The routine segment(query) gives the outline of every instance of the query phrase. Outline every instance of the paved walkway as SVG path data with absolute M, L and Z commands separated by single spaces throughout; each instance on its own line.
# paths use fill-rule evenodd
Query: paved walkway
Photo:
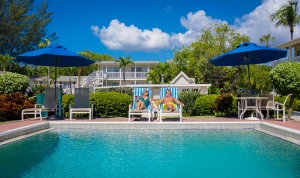
M 44 121 L 27 119 L 28 120 L 22 121 L 15 121 L 3 123 L 0 123 L 0 132 L 22 127 L 25 126 L 31 125 L 42 122 L 48 122 L 44 120 L 42 120 Z M 249 120 L 240 120 L 236 118 L 231 118 L 218 117 L 214 118 L 183 118 L 183 122 L 249 122 Z M 90 120 L 87 119 L 89 118 L 80 118 L 74 119 L 71 121 L 67 118 L 62 122 L 124 122 L 128 122 L 128 118 L 97 118 Z M 297 122 L 293 120 L 289 121 L 283 122 L 280 120 L 269 119 L 271 120 L 265 120 L 262 122 L 266 122 L 293 129 L 298 130 L 300 131 L 300 122 Z M 164 122 L 179 122 L 179 119 L 164 119 Z M 133 119 L 130 120 L 133 122 L 148 122 L 147 118 L 143 118 L 139 121 L 133 121 Z M 153 120 L 155 121 L 150 121 L 153 122 L 160 122 L 157 120 Z

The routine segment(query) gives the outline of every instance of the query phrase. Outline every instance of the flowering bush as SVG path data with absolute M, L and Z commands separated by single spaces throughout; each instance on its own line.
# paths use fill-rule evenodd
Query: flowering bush
M 21 118 L 21 114 L 22 110 L 26 108 L 30 108 L 34 107 L 34 105 L 35 101 L 33 101 L 27 98 L 28 97 L 19 92 L 16 93 L 6 94 L 0 94 L 0 121 L 15 120 L 20 120 Z

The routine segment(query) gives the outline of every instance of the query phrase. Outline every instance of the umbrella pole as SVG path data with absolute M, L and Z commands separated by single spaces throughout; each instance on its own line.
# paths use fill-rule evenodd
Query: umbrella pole
M 247 64 L 248 70 L 248 86 L 249 92 L 248 90 L 249 94 L 251 90 L 250 81 L 250 70 L 249 63 Z
M 55 78 L 54 82 L 55 80 L 54 87 L 55 97 L 54 102 L 54 106 L 55 112 L 54 110 L 54 115 L 49 116 L 45 119 L 48 120 L 63 120 L 64 118 L 60 116 L 57 115 L 57 94 L 56 89 L 57 91 L 56 86 L 57 88 L 56 82 L 57 84 L 57 77 L 56 79 L 57 73 L 57 55 L 55 58 Z

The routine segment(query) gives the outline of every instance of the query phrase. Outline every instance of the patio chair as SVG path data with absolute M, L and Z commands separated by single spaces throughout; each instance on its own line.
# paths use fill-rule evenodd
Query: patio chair
M 89 119 L 90 121 L 93 116 L 93 105 L 90 105 L 90 93 L 89 88 L 75 88 L 74 93 L 74 104 L 73 108 L 70 104 L 70 120 L 72 120 L 72 115 L 74 114 L 81 113 L 85 113 L 89 114 Z
M 262 97 L 266 97 L 269 99 L 262 99 L 261 102 L 260 106 L 260 110 L 267 110 L 267 105 L 268 101 L 270 106 L 272 105 L 270 104 L 274 102 L 274 95 L 272 94 L 260 94 L 257 96 Z M 270 101 L 271 101 L 273 102 L 269 102 Z
M 285 106 L 287 99 L 293 94 L 289 94 L 289 96 L 288 94 L 284 101 L 284 103 L 281 103 L 273 101 L 268 101 L 266 107 L 267 111 L 267 115 L 266 119 L 270 118 L 269 117 L 269 110 L 274 110 L 274 113 L 276 110 L 276 117 L 278 120 L 279 112 L 280 111 L 284 112 L 283 113 L 283 117 L 282 115 L 283 121 L 284 123 L 285 121 Z
M 131 116 L 136 115 L 141 115 L 146 114 L 148 118 L 148 122 L 150 122 L 153 114 L 152 115 L 152 111 L 151 102 L 147 109 L 138 110 L 136 107 L 136 103 L 138 99 L 139 96 L 142 96 L 142 93 L 144 89 L 147 89 L 149 93 L 149 98 L 151 98 L 152 94 L 152 92 L 150 88 L 146 88 L 136 87 L 137 88 L 133 88 L 133 103 L 129 105 L 128 120 L 130 123 Z
M 45 96 L 42 104 L 36 104 L 35 103 L 34 108 L 23 109 L 22 112 L 22 122 L 24 119 L 24 115 L 34 115 L 35 120 L 38 114 L 40 116 L 40 120 L 42 120 L 42 112 L 55 112 L 55 110 L 57 107 L 55 105 L 55 92 L 54 88 L 46 88 L 45 91 Z M 57 87 L 56 92 L 57 94 L 59 90 L 59 89 Z
M 163 109 L 163 104 L 160 104 L 159 109 L 159 118 L 161 123 L 162 121 L 162 116 L 171 116 L 176 115 L 174 116 L 179 116 L 180 122 L 182 122 L 182 109 L 180 105 L 178 104 L 176 104 L 176 109 L 172 112 L 171 112 L 168 110 Z M 161 99 L 166 96 L 166 91 L 167 89 L 171 90 L 171 96 L 175 98 L 176 99 L 178 99 L 178 89 L 176 88 L 161 88 L 160 91 L 160 97 Z
M 256 108 L 256 102 L 255 104 L 256 100 L 254 99 L 252 99 L 247 101 L 250 101 L 246 103 L 245 104 L 245 100 L 242 100 L 238 101 L 238 117 L 240 120 L 243 119 L 243 114 L 241 113 L 245 110 L 251 110 L 251 111 Z M 253 97 L 256 95 L 254 94 L 242 94 L 241 97 Z M 257 116 L 257 113 L 256 114 Z

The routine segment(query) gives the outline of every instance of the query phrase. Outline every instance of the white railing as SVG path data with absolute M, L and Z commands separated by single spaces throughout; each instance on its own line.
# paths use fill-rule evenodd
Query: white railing
M 285 62 L 300 62 L 300 56 L 296 56 L 296 57 L 290 59 L 286 58 L 287 59 L 282 59 L 270 62 L 270 63 L 272 67 L 273 68 L 274 68 L 279 64 Z
M 123 72 L 108 72 L 106 73 L 102 71 L 95 71 L 93 72 L 87 76 L 82 76 L 81 79 L 81 86 L 83 87 L 87 87 L 93 84 L 99 85 L 100 83 L 102 84 L 103 79 L 123 79 Z M 125 72 L 125 78 L 128 79 L 146 79 L 147 77 L 147 72 Z M 96 81 L 100 79 L 101 79 L 101 83 Z

